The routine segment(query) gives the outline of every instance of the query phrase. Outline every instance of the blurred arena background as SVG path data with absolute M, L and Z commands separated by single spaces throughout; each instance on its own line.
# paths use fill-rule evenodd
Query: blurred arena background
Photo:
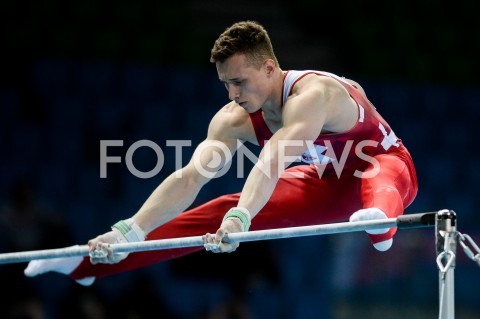
M 174 170 L 174 149 L 166 147 L 166 141 L 191 139 L 193 146 L 204 138 L 209 119 L 229 98 L 216 77 L 215 67 L 209 63 L 210 50 L 216 37 L 233 22 L 249 19 L 262 23 L 268 29 L 282 69 L 323 69 L 361 82 L 369 97 L 410 150 L 417 166 L 420 188 L 418 197 L 406 213 L 453 209 L 458 215 L 458 230 L 480 240 L 479 194 L 480 163 L 477 124 L 480 113 L 480 58 L 480 28 L 477 22 L 477 4 L 472 0 L 452 2 L 442 1 L 313 1 L 177 1 L 170 3 L 143 1 L 63 1 L 45 0 L 2 3 L 2 52 L 0 79 L 0 252 L 57 248 L 86 243 L 88 239 L 107 230 L 114 221 L 132 215 L 161 180 Z M 433 229 L 398 232 L 392 249 L 384 254 L 373 250 L 364 234 L 358 233 L 242 244 L 235 254 L 213 255 L 205 252 L 100 280 L 90 287 L 82 287 L 63 275 L 49 274 L 32 279 L 22 276 L 26 264 L 0 265 L 0 279 L 4 290 L 0 318 L 145 318 L 153 316 L 160 318 L 294 318 L 361 319 L 436 318 L 438 314 L 438 282 Z M 460 319 L 479 318 L 478 289 L 480 285 L 480 269 L 459 250 L 456 271 L 456 314 Z M 143 138 L 157 143 L 165 153 L 165 163 L 160 173 L 146 180 L 130 174 L 124 162 L 128 146 Z M 240 191 L 243 181 L 232 172 L 204 187 L 195 205 L 224 193 Z M 108 164 L 108 178 L 100 178 L 100 140 L 124 140 L 124 147 L 109 148 L 109 156 L 122 156 L 122 164 Z M 150 148 L 137 149 L 132 160 L 138 170 L 148 171 L 156 165 L 157 156 Z M 184 149 L 184 160 L 189 158 L 193 147 Z M 220 261 L 222 268 L 211 267 Z

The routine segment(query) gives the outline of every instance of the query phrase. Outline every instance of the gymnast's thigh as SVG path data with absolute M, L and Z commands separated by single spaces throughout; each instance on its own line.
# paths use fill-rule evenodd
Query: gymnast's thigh
M 252 222 L 252 229 L 262 229 L 299 226 L 346 221 L 353 212 L 361 208 L 360 185 L 360 180 L 351 174 L 346 174 L 339 177 L 334 174 L 319 176 L 314 165 L 301 165 L 288 170 L 287 173 L 296 173 L 297 178 L 289 178 L 282 175 L 270 199 Z
M 362 200 L 364 207 L 374 207 L 382 209 L 389 217 L 395 217 L 403 213 L 404 209 L 409 206 L 417 194 L 418 188 L 416 181 L 416 176 L 413 176 L 407 165 L 402 159 L 397 156 L 388 154 L 383 154 L 375 157 L 379 164 L 380 169 L 376 171 L 371 167 L 365 171 L 364 175 L 372 175 L 372 177 L 366 178 L 362 178 L 361 192 Z M 374 174 L 367 174 L 370 172 L 377 172 Z

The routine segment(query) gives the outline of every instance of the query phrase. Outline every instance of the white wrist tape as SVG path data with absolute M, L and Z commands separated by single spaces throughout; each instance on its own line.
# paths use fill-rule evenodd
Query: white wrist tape
M 133 218 L 128 218 L 130 219 L 122 220 L 118 222 L 112 226 L 112 230 L 116 229 L 117 230 L 119 231 L 121 235 L 125 238 L 127 242 L 139 242 L 145 240 L 146 235 L 144 231 L 134 222 Z
M 251 223 L 251 215 L 249 211 L 245 208 L 241 207 L 234 207 L 229 210 L 225 215 L 223 219 L 223 221 L 224 221 L 229 218 L 236 218 L 240 220 L 242 222 L 243 226 L 243 231 L 246 232 L 249 230 Z

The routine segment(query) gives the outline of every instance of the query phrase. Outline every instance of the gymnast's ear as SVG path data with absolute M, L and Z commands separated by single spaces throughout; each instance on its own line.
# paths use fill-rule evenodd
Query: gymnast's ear
M 267 76 L 270 77 L 275 73 L 276 67 L 275 61 L 271 59 L 266 59 L 263 64 L 263 68 L 265 71 Z

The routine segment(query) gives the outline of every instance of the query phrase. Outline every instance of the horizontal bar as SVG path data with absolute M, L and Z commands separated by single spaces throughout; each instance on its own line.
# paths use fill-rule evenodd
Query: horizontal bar
M 87 245 L 83 245 L 81 246 L 75 246 L 64 248 L 51 249 L 19 252 L 5 253 L 0 254 L 0 264 L 18 263 L 30 261 L 32 260 L 64 257 L 89 256 L 89 249 Z
M 344 233 L 386 228 L 397 227 L 399 221 L 410 224 L 409 227 L 414 224 L 424 225 L 424 221 L 421 216 L 415 216 L 421 214 L 412 214 L 412 218 L 408 221 L 401 218 L 393 218 L 378 220 L 334 223 L 328 224 L 305 226 L 291 227 L 275 229 L 253 231 L 242 233 L 236 233 L 228 234 L 224 239 L 225 242 L 245 242 L 276 239 Z M 192 247 L 203 246 L 202 236 L 192 236 L 188 237 L 154 240 L 149 240 L 141 242 L 132 243 L 112 244 L 111 247 L 114 253 L 129 252 L 127 253 L 145 251 Z M 89 256 L 89 249 L 87 245 L 78 245 L 73 247 L 42 250 L 7 253 L 0 254 L 0 264 L 27 262 L 31 260 L 65 257 Z
M 345 233 L 385 228 L 397 227 L 397 218 L 391 218 L 389 219 L 352 222 L 348 222 L 296 227 L 273 229 L 258 231 L 254 231 L 243 233 L 235 233 L 228 235 L 226 241 L 237 242 L 245 242 L 263 240 L 278 239 L 294 237 L 298 237 L 322 235 Z
M 423 213 L 409 214 L 401 215 L 397 217 L 397 227 L 401 229 L 412 228 L 432 227 L 436 225 L 436 216 L 440 212 L 436 211 L 434 212 L 427 212 Z

